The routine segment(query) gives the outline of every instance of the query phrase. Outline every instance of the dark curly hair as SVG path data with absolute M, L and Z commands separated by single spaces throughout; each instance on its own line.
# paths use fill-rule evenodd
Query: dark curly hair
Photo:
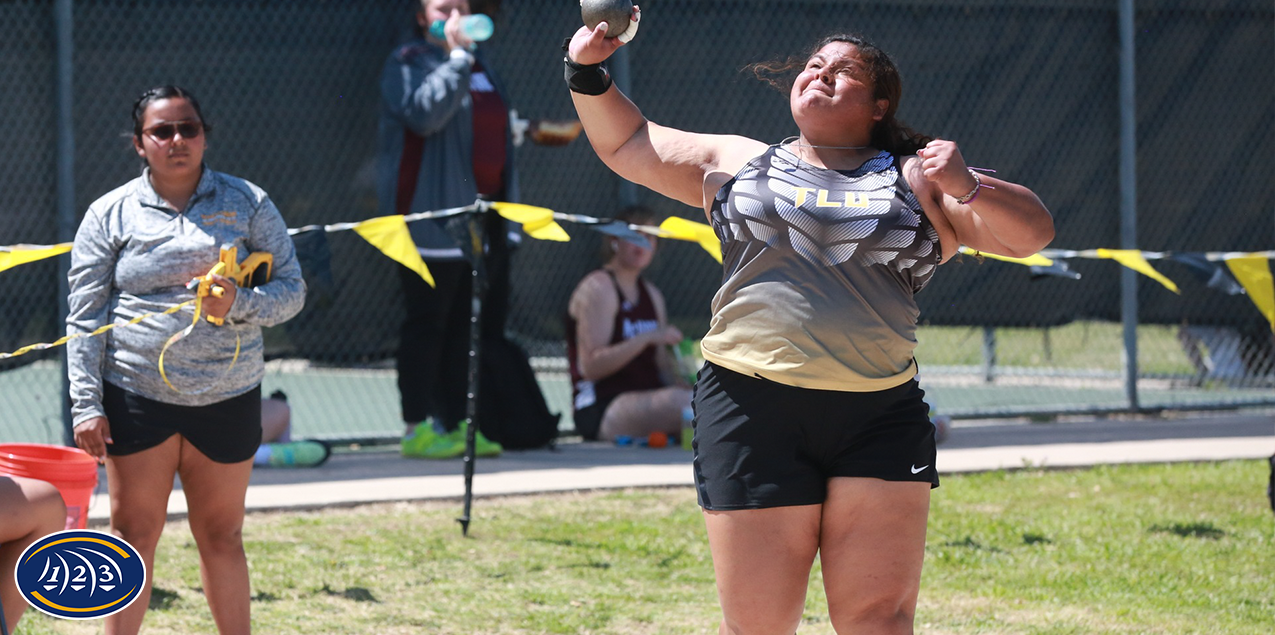
M 898 69 L 887 53 L 860 35 L 843 33 L 830 35 L 822 39 L 803 57 L 791 56 L 784 60 L 771 60 L 748 65 L 744 69 L 753 73 L 755 77 L 787 95 L 791 89 L 796 77 L 812 57 L 826 46 L 835 42 L 843 42 L 854 46 L 873 81 L 875 99 L 886 99 L 889 105 L 883 118 L 875 124 L 871 136 L 871 146 L 898 156 L 911 155 L 931 141 L 933 137 L 914 131 L 896 118 L 902 92 L 901 79 Z

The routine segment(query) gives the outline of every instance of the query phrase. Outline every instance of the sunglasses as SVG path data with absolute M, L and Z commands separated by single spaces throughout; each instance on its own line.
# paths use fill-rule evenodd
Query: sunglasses
M 156 125 L 143 131 L 148 135 L 157 140 L 166 141 L 173 138 L 176 134 L 180 134 L 184 139 L 192 139 L 197 137 L 202 133 L 203 127 L 202 123 L 197 121 L 180 122 Z

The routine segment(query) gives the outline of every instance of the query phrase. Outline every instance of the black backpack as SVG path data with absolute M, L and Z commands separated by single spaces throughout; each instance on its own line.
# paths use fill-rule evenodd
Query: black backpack
M 560 415 L 550 412 L 525 352 L 516 343 L 503 337 L 496 339 L 483 339 L 481 354 L 482 369 L 477 418 L 481 432 L 488 438 L 511 450 L 538 448 L 550 445 L 557 439 Z

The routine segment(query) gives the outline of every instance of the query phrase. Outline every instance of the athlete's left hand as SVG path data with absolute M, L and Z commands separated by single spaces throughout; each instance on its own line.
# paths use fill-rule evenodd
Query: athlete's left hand
M 970 192 L 978 184 L 971 175 L 956 143 L 948 140 L 934 139 L 916 153 L 922 161 L 921 168 L 926 179 L 938 186 L 941 191 L 954 198 L 958 198 Z

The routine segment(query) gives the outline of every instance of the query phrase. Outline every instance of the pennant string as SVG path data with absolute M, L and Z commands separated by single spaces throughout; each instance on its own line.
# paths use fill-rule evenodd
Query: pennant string
M 493 210 L 510 221 L 520 223 L 528 235 L 535 239 L 566 242 L 571 238 L 557 221 L 562 221 L 587 226 L 622 237 L 625 231 L 696 243 L 720 263 L 722 259 L 721 245 L 710 225 L 672 216 L 658 226 L 624 224 L 611 219 L 578 214 L 560 213 L 547 208 L 521 204 L 480 200 L 470 205 L 415 213 L 374 218 L 362 221 L 307 225 L 287 230 L 290 236 L 317 231 L 329 233 L 353 230 L 387 256 L 415 271 L 432 286 L 435 282 L 411 238 L 408 224 L 416 221 L 447 218 L 469 213 Z M 1059 266 L 1066 270 L 1064 259 L 1110 259 L 1159 282 L 1174 293 L 1181 293 L 1176 284 L 1150 266 L 1150 261 L 1173 259 L 1176 253 L 1113 249 L 1045 249 L 1026 258 L 1014 258 L 976 251 L 962 245 L 960 252 L 1042 269 Z M 1195 254 L 1210 262 L 1224 262 L 1275 330 L 1275 291 L 1272 287 L 1269 260 L 1275 259 L 1275 250 L 1255 252 L 1208 252 Z M 71 242 L 52 245 L 18 245 L 0 246 L 0 272 L 71 251 Z M 94 332 L 65 337 L 55 342 L 30 345 L 12 353 L 0 353 L 0 361 L 32 351 L 52 348 L 79 337 L 91 337 L 117 327 L 108 324 Z M 165 312 L 144 315 L 117 326 L 125 327 L 155 315 L 169 314 L 191 304 L 194 300 L 174 306 Z M 1080 275 L 1067 272 L 1071 278 Z M 995 171 L 973 168 L 985 172 Z

